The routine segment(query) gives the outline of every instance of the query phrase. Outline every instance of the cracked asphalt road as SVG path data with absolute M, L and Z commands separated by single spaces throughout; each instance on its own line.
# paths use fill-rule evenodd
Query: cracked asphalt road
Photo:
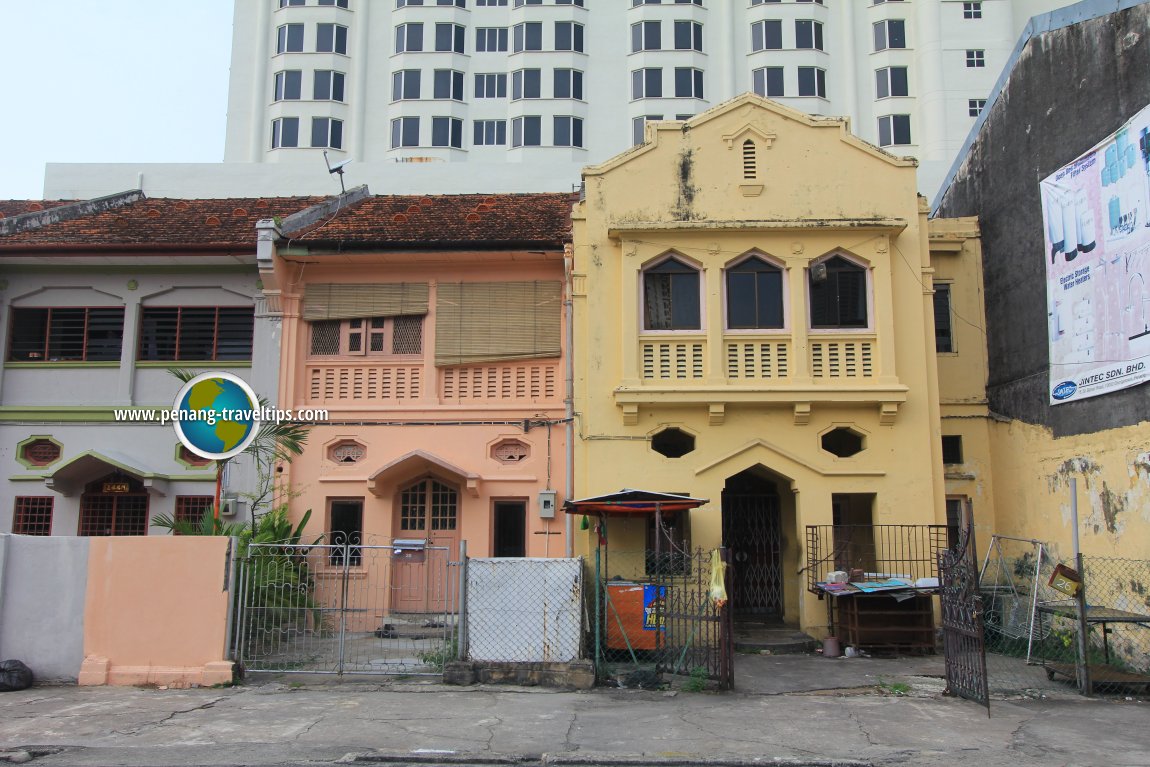
M 126 688 L 42 688 L 0 696 L 0 749 L 63 749 L 37 757 L 34 763 L 47 765 L 250 764 L 323 763 L 357 755 L 423 753 L 434 763 L 436 751 L 481 757 L 524 755 L 576 756 L 596 764 L 631 756 L 704 760 L 851 760 L 869 764 L 952 765 L 957 757 L 976 765 L 1150 765 L 1150 709 L 1142 703 L 1077 699 L 996 701 L 989 720 L 983 709 L 964 701 L 934 697 L 712 694 L 611 691 L 578 693 L 507 689 L 463 689 L 416 685 L 326 684 L 298 688 L 274 684 L 228 690 L 161 690 Z
M 420 759 L 431 765 L 526 756 L 555 764 L 652 764 L 660 761 L 754 763 L 788 760 L 801 765 L 952 765 L 958 762 L 990 767 L 1081 765 L 1150 766 L 1150 703 L 1066 697 L 993 701 L 991 718 L 976 704 L 939 696 L 937 679 L 909 676 L 910 696 L 885 696 L 859 663 L 849 671 L 858 678 L 840 689 L 820 690 L 804 675 L 800 692 L 670 693 L 608 689 L 580 693 L 501 687 L 455 688 L 433 683 L 387 682 L 309 682 L 300 687 L 266 680 L 231 689 L 162 690 L 133 688 L 42 687 L 0 695 L 0 752 L 27 749 L 35 755 L 33 765 L 219 765 L 330 764 L 338 761 Z M 875 666 L 885 680 L 893 678 L 885 667 Z

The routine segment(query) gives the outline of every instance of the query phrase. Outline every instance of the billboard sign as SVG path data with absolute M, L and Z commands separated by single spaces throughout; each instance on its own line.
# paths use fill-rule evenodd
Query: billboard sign
M 1150 106 L 1146 107 L 1111 135 L 1084 154 L 1041 181 L 1049 321 L 1049 402 L 1055 405 L 1105 394 L 1150 381 Z

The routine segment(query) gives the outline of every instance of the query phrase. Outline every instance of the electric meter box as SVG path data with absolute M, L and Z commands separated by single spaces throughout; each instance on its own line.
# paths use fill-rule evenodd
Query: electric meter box
M 556 508 L 557 492 L 552 490 L 540 491 L 538 496 L 539 518 L 553 519 L 556 514 Z

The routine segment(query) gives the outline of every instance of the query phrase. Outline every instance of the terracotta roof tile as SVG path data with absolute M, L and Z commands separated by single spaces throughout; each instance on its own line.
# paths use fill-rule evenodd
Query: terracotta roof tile
M 142 199 L 130 204 L 70 220 L 57 222 L 0 237 L 0 250 L 33 246 L 100 246 L 133 245 L 246 247 L 254 250 L 256 239 L 255 223 L 260 219 L 286 216 L 322 202 L 328 197 L 303 197 L 200 199 L 178 199 L 164 198 Z
M 571 239 L 571 210 L 575 198 L 567 193 L 485 195 L 481 194 L 420 196 L 385 195 L 369 197 L 340 211 L 331 219 L 295 232 L 285 232 L 285 237 L 297 243 L 333 243 L 369 246 L 428 248 L 466 245 L 529 244 L 557 247 Z
M 36 212 L 69 204 L 75 201 L 69 200 L 0 200 L 0 218 L 5 218 L 31 212 Z

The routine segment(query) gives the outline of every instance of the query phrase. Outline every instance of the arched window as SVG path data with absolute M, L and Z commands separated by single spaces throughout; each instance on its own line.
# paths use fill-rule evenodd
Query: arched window
M 644 300 L 644 329 L 649 330 L 696 330 L 701 328 L 700 317 L 699 274 L 696 269 L 671 257 L 645 270 L 643 276 Z
M 867 287 L 866 269 L 840 256 L 834 256 L 828 259 L 812 265 L 808 271 L 808 277 L 811 329 L 864 328 L 868 326 Z
M 746 139 L 743 144 L 743 179 L 755 179 L 757 176 L 757 171 L 756 148 L 754 142 L 750 139 Z
M 758 257 L 752 257 L 726 270 L 727 296 L 727 328 L 732 329 L 778 329 L 784 327 L 782 269 Z
M 428 531 L 448 531 L 457 529 L 458 505 L 458 494 L 455 489 L 433 478 L 426 478 L 408 487 L 401 492 L 400 505 L 400 529 L 403 534 Z

